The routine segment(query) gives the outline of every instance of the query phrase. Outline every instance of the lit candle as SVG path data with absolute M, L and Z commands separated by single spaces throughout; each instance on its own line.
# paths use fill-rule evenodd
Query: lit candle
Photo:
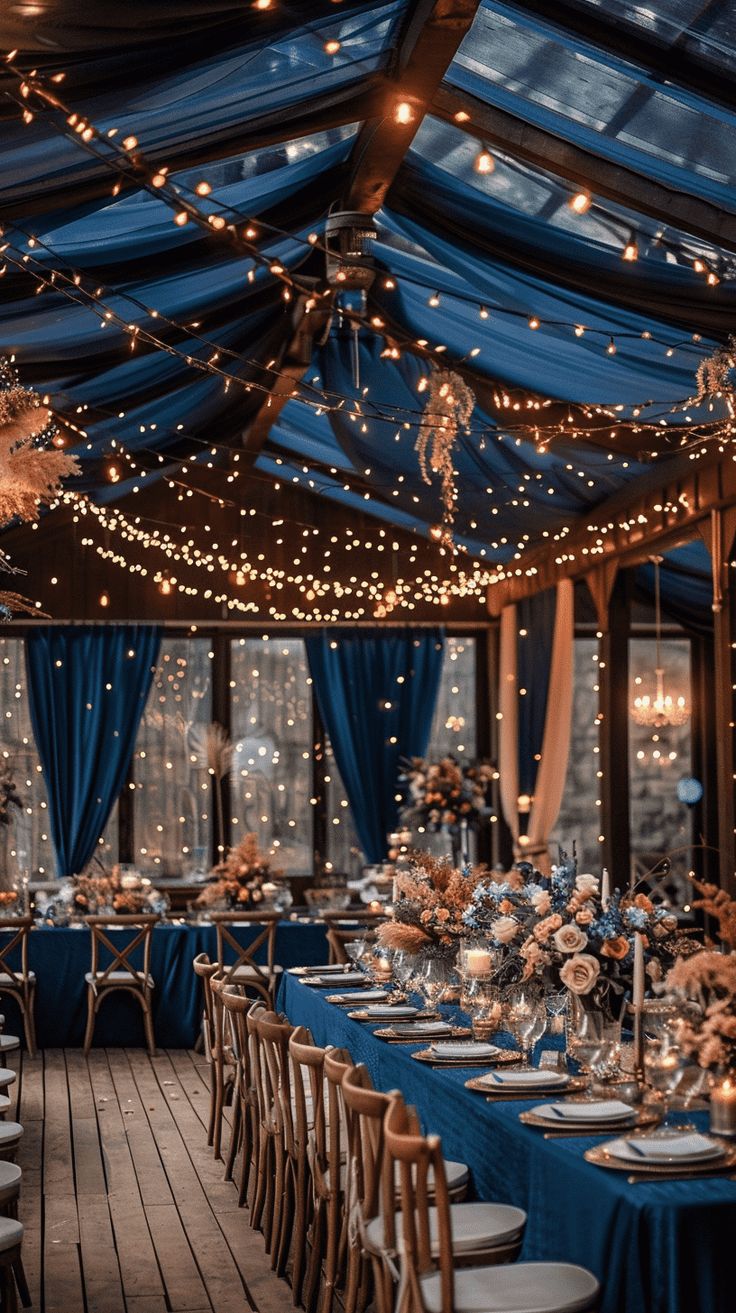
M 465 955 L 465 968 L 468 976 L 479 977 L 491 975 L 492 960 L 490 951 L 486 949 L 467 949 Z
M 713 1133 L 723 1136 L 730 1137 L 736 1136 L 736 1079 L 732 1076 L 726 1076 L 715 1081 L 711 1090 L 710 1101 L 710 1128 Z
M 645 986 L 644 941 L 640 934 L 636 932 L 634 940 L 634 955 L 632 1001 L 634 1009 L 640 1014 L 644 1001 Z
M 607 868 L 603 868 L 601 882 L 601 902 L 603 909 L 607 908 L 609 904 L 611 895 L 611 888 L 610 875 Z

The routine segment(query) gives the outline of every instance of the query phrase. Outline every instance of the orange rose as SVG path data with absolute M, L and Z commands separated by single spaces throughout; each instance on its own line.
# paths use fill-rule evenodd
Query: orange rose
M 650 899 L 644 893 L 640 893 L 635 896 L 634 905 L 648 913 L 654 912 L 654 905 Z
M 615 938 L 604 941 L 601 947 L 601 955 L 617 960 L 621 960 L 628 955 L 630 947 L 627 937 L 623 935 L 620 935 Z

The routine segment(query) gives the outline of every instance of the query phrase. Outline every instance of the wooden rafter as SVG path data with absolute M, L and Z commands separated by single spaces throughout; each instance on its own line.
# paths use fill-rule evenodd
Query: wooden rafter
M 399 42 L 393 75 L 385 81 L 379 112 L 364 124 L 353 149 L 347 170 L 349 180 L 343 200 L 344 208 L 372 215 L 379 209 L 461 42 L 471 26 L 481 0 L 415 0 L 409 8 Z M 294 364 L 287 370 L 281 370 L 274 382 L 274 389 L 246 430 L 243 443 L 254 457 L 263 447 L 273 424 L 289 398 L 295 395 L 308 365 L 297 363 L 303 358 L 305 333 L 314 329 L 316 318 L 306 322 L 307 308 L 303 302 L 283 357 Z M 332 307 L 332 296 L 326 286 L 318 305 L 323 325 Z M 396 112 L 399 101 L 409 105 L 408 122 L 397 122 Z
M 736 505 L 736 463 L 731 454 L 712 449 L 696 461 L 683 454 L 662 462 L 584 516 L 583 522 L 566 534 L 548 538 L 542 546 L 522 555 L 518 563 L 507 566 L 508 577 L 490 586 L 488 593 L 488 610 L 495 615 L 510 603 L 555 585 L 561 578 L 583 578 L 614 559 L 621 565 L 632 565 L 646 559 L 653 552 L 669 549 L 699 533 L 701 523 L 710 519 L 712 510 Z
M 456 88 L 442 86 L 434 97 L 432 112 L 446 121 L 456 123 L 459 112 L 468 117 L 462 120 L 463 128 L 518 159 L 554 175 L 576 188 L 586 190 L 732 252 L 736 252 L 736 215 L 697 196 L 666 186 L 643 174 L 617 164 Z

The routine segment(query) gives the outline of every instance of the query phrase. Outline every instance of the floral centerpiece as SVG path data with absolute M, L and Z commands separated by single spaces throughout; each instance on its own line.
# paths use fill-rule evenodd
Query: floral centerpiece
M 234 909 L 259 906 L 265 899 L 264 886 L 283 875 L 283 871 L 272 866 L 270 856 L 259 849 L 256 833 L 247 833 L 237 846 L 230 849 L 225 859 L 213 869 L 210 882 L 196 900 L 197 906 L 213 908 L 219 905 Z
M 464 917 L 478 880 L 485 874 L 485 868 L 458 870 L 448 858 L 436 858 L 427 852 L 416 851 L 409 854 L 407 867 L 396 871 L 393 918 L 380 926 L 377 932 L 378 940 L 384 947 L 409 953 L 452 957 L 460 939 L 467 933 Z
M 404 825 L 414 828 L 421 826 L 433 833 L 445 830 L 456 834 L 462 822 L 466 822 L 470 828 L 477 828 L 482 818 L 492 814 L 487 797 L 491 782 L 496 776 L 496 769 L 491 763 L 463 764 L 450 754 L 434 762 L 417 757 L 410 759 L 399 781 L 407 787 L 409 798 L 407 804 L 401 811 L 401 820 Z
M 690 956 L 677 961 L 668 972 L 664 989 L 683 1004 L 682 1015 L 678 1023 L 678 1039 L 684 1051 L 703 1069 L 724 1069 L 736 1073 L 736 901 L 715 885 L 692 880 L 693 886 L 702 897 L 693 900 L 693 906 L 716 920 L 719 947 L 712 943 Z
M 68 924 L 73 918 L 91 915 L 111 915 L 164 914 L 169 908 L 168 898 L 153 885 L 150 879 L 134 871 L 124 871 L 116 864 L 110 871 L 91 869 L 64 882 L 58 894 L 48 900 L 41 910 L 43 918 L 59 925 Z
M 549 879 L 524 862 L 505 875 L 495 875 L 477 884 L 463 919 L 468 932 L 485 932 L 502 955 L 497 975 L 499 985 L 508 985 L 537 978 L 549 988 L 566 988 L 588 1007 L 599 1007 L 618 1017 L 633 970 L 635 934 L 643 937 L 647 972 L 653 983 L 663 978 L 663 965 L 694 946 L 681 933 L 676 915 L 664 907 L 656 907 L 647 894 L 616 891 L 603 904 L 598 877 L 577 871 L 577 863 L 562 854 Z

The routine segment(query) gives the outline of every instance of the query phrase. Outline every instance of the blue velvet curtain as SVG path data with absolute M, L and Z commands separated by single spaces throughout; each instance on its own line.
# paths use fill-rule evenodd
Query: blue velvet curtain
M 517 605 L 517 615 L 519 635 L 517 640 L 518 662 L 518 728 L 519 794 L 534 795 L 539 755 L 542 750 L 556 609 L 556 589 L 549 589 L 541 593 L 520 601 Z
M 33 630 L 26 641 L 26 662 L 32 725 L 49 797 L 50 823 L 60 877 L 81 872 L 91 858 L 125 778 L 158 655 L 161 630 L 150 626 L 125 625 L 97 627 L 42 627 Z
M 363 851 L 370 863 L 385 860 L 388 834 L 396 828 L 398 818 L 397 787 L 401 758 L 424 755 L 427 749 L 441 673 L 444 643 L 442 630 L 344 633 L 330 629 L 308 637 L 305 644 L 319 708 L 344 784 Z

